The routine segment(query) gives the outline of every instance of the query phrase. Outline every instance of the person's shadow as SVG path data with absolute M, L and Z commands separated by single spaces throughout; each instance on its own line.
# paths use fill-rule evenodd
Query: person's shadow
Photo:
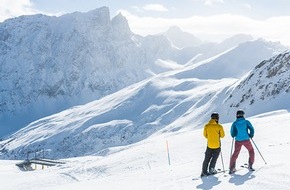
M 256 177 L 255 176 L 254 174 L 253 176 L 251 172 L 249 172 L 243 175 L 235 174 L 232 175 L 232 176 L 229 181 L 229 182 L 234 184 L 238 186 L 238 185 L 242 185 L 247 181 L 252 179 Z
M 198 189 L 209 190 L 213 188 L 215 186 L 221 183 L 221 181 L 219 181 L 217 177 L 213 176 L 209 176 L 211 177 L 204 177 L 200 179 L 202 179 L 202 183 L 199 185 L 195 187 Z

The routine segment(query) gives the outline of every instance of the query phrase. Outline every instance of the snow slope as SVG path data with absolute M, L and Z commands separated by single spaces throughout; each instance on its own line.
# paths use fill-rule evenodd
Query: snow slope
M 20 171 L 14 164 L 19 161 L 0 161 L 1 169 L 0 178 L 4 180 L 1 188 L 8 189 L 93 189 L 97 188 L 104 189 L 193 189 L 238 189 L 243 188 L 256 190 L 261 189 L 289 189 L 290 184 L 288 171 L 289 165 L 288 159 L 289 155 L 288 151 L 290 142 L 288 137 L 290 117 L 289 108 L 289 52 L 285 52 L 260 63 L 248 74 L 239 80 L 226 78 L 217 80 L 205 80 L 194 78 L 187 69 L 194 71 L 193 66 L 176 71 L 164 73 L 130 86 L 103 98 L 84 105 L 75 107 L 36 121 L 1 142 L 0 149 L 1 159 L 25 159 L 30 150 L 45 149 L 45 157 L 60 158 L 66 158 L 66 164 L 35 171 L 27 172 Z M 200 174 L 206 142 L 202 134 L 202 127 L 208 120 L 211 113 L 217 110 L 220 114 L 220 121 L 225 126 L 226 136 L 222 141 L 222 153 L 225 169 L 228 165 L 232 139 L 229 135 L 229 127 L 235 118 L 234 113 L 239 108 L 243 108 L 256 130 L 254 139 L 267 162 L 266 166 L 256 149 L 255 172 L 249 173 L 246 169 L 242 169 L 232 176 L 221 174 L 200 180 L 191 180 Z M 247 152 L 243 148 L 237 166 L 247 162 L 248 158 Z M 166 141 L 169 145 L 170 166 L 168 160 L 168 154 L 166 150 Z M 222 168 L 221 156 L 216 167 Z M 248 89 L 255 88 L 255 93 L 250 93 Z M 240 102 L 240 97 L 244 97 L 244 101 Z M 229 106 L 239 104 L 239 106 Z
M 164 74 L 141 82 L 98 100 L 85 105 L 72 108 L 34 122 L 10 136 L 0 144 L 0 152 L 4 153 L 3 157 L 13 159 L 25 158 L 28 151 L 40 149 L 53 150 L 46 155 L 55 158 L 64 158 L 77 156 L 88 155 L 95 153 L 103 154 L 107 148 L 131 144 L 144 139 L 156 132 L 162 129 L 172 131 L 180 130 L 195 120 L 195 127 L 204 122 L 206 118 L 200 116 L 215 108 L 212 104 L 220 90 L 232 84 L 236 79 L 213 80 L 185 79 L 175 79 L 174 76 L 169 76 Z
M 128 87 L 101 99 L 82 106 L 75 107 L 51 116 L 36 121 L 0 142 L 0 157 L 14 159 L 26 158 L 27 152 L 40 149 L 49 150 L 47 156 L 55 158 L 65 158 L 95 154 L 106 155 L 108 148 L 127 145 L 141 141 L 157 132 L 183 131 L 189 128 L 200 128 L 207 119 L 207 114 L 217 110 L 222 115 L 221 122 L 230 122 L 237 109 L 244 109 L 249 116 L 265 112 L 262 110 L 273 111 L 280 109 L 290 109 L 288 84 L 289 78 L 289 51 L 260 63 L 245 79 L 239 80 L 235 79 L 205 80 L 197 79 L 190 75 L 187 68 L 177 71 L 167 72 Z M 262 86 L 270 85 L 276 87 L 275 93 L 267 98 L 261 99 L 260 94 L 268 93 L 269 88 L 256 87 L 254 95 L 248 91 L 260 81 Z M 251 104 L 251 98 L 241 104 L 240 97 L 248 96 L 256 100 Z M 271 73 L 271 78 L 269 78 L 267 73 Z M 195 71 L 191 67 L 189 71 Z M 239 103 L 239 106 L 231 106 Z
M 196 60 L 190 61 L 186 65 L 193 65 L 194 68 L 191 70 L 189 69 L 185 72 L 190 72 L 190 75 L 200 79 L 210 79 L 233 78 L 240 78 L 246 74 L 254 68 L 257 64 L 278 54 L 281 53 L 287 49 L 280 44 L 279 43 L 269 42 L 262 39 L 251 41 L 240 44 L 227 50 L 208 59 L 196 63 Z
M 1 169 L 0 173 L 1 183 L 1 189 L 14 190 L 26 189 L 29 190 L 63 190 L 67 189 L 74 190 L 84 189 L 91 190 L 95 189 L 118 190 L 132 190 L 136 189 L 145 190 L 151 189 L 168 190 L 211 189 L 229 189 L 234 190 L 239 189 L 258 190 L 262 189 L 267 190 L 282 190 L 290 189 L 290 176 L 287 169 L 290 165 L 288 161 L 290 141 L 288 135 L 290 132 L 289 124 L 290 120 L 290 112 L 283 110 L 260 114 L 249 118 L 256 130 L 254 140 L 266 161 L 267 161 L 267 166 L 255 148 L 256 155 L 255 164 L 256 171 L 251 173 L 244 169 L 231 176 L 222 174 L 206 178 L 192 181 L 192 178 L 199 176 L 201 170 L 201 166 L 206 146 L 206 141 L 202 135 L 202 130 L 191 128 L 184 132 L 164 133 L 158 133 L 141 142 L 129 146 L 119 147 L 109 149 L 110 154 L 103 156 L 91 156 L 72 158 L 66 160 L 67 164 L 29 172 L 20 171 L 14 164 L 18 161 L 0 161 Z M 232 140 L 229 134 L 230 123 L 223 124 L 227 135 L 222 140 L 222 152 L 225 168 L 228 166 Z M 248 155 L 246 149 L 243 148 L 237 162 L 237 166 L 248 161 Z M 171 165 L 168 164 L 168 160 L 166 148 L 166 142 L 168 140 Z M 217 168 L 222 168 L 221 156 L 217 162 Z
M 222 53 L 239 45 L 243 43 L 248 42 L 254 40 L 252 36 L 242 34 L 238 35 L 235 35 L 226 39 L 223 41 L 219 43 L 209 42 L 204 42 L 197 46 L 193 45 L 182 48 L 182 51 L 178 52 L 177 51 L 176 59 L 180 61 L 180 63 L 186 63 L 191 59 L 194 57 L 197 57 L 191 62 L 195 63 L 199 62 L 203 60 L 207 59 Z M 183 37 L 184 33 L 181 31 L 176 35 Z M 170 41 L 174 41 L 174 39 L 171 39 L 170 36 L 166 35 L 169 39 Z M 188 40 L 189 43 L 192 40 Z
M 229 108 L 240 108 L 246 111 L 250 115 L 255 115 L 259 113 L 265 112 L 272 111 L 276 109 L 286 109 L 290 110 L 290 106 L 289 102 L 290 96 L 290 86 L 289 88 L 290 80 L 290 51 L 285 52 L 262 62 L 258 65 L 246 76 L 240 80 L 234 85 L 226 92 L 227 96 L 223 103 L 224 108 L 222 109 L 225 113 L 227 109 L 229 114 L 233 114 Z
M 155 69 L 154 73 L 158 71 L 158 67 L 154 64 L 157 59 L 163 59 L 168 60 L 173 51 L 177 51 L 164 36 L 157 36 L 152 40 L 136 35 L 131 32 L 126 18 L 120 14 L 111 19 L 108 7 L 103 7 L 84 13 L 77 12 L 57 17 L 39 15 L 23 16 L 7 20 L 0 24 L 0 95 L 0 136 L 20 128 L 37 119 L 63 110 L 75 105 L 83 104 L 93 100 L 98 99 L 151 76 L 151 73 L 143 71 Z
M 196 47 L 179 49 L 171 45 L 170 41 L 164 35 L 158 35 L 142 37 L 131 32 L 126 18 L 120 14 L 111 19 L 108 7 L 103 7 L 84 13 L 77 12 L 57 17 L 41 15 L 22 16 L 17 18 L 7 20 L 0 24 L 0 107 L 0 138 L 23 127 L 31 122 L 43 117 L 59 112 L 73 106 L 84 104 L 90 101 L 98 99 L 156 74 L 183 67 L 185 63 L 192 65 L 221 53 L 225 54 L 207 66 L 215 65 L 223 68 L 228 62 L 232 62 L 231 67 L 213 78 L 229 77 L 225 73 L 237 65 L 243 64 L 246 68 L 239 68 L 243 72 L 235 72 L 231 76 L 240 76 L 254 67 L 253 63 L 258 60 L 262 60 L 271 57 L 275 53 L 285 49 L 282 45 L 274 47 L 271 43 L 263 43 L 262 47 L 252 44 L 252 48 L 240 48 L 228 52 L 229 48 L 233 48 L 242 42 L 248 41 L 251 37 L 243 35 L 230 38 L 219 44 L 207 44 Z M 195 77 L 206 78 L 202 75 L 207 68 L 204 64 L 201 70 Z

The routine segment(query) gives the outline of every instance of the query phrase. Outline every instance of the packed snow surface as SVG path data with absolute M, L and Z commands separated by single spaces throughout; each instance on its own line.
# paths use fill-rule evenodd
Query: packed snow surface
M 66 164 L 42 169 L 38 166 L 37 170 L 24 172 L 18 169 L 14 164 L 20 161 L 0 161 L 1 169 L 0 173 L 1 183 L 1 189 L 14 190 L 21 190 L 25 189 L 34 190 L 77 190 L 82 189 L 91 190 L 96 189 L 117 190 L 146 190 L 150 189 L 171 190 L 208 189 L 239 189 L 258 190 L 262 189 L 267 190 L 282 190 L 289 189 L 290 185 L 288 169 L 290 165 L 288 161 L 290 140 L 288 136 L 290 132 L 289 124 L 290 122 L 290 113 L 285 110 L 281 110 L 263 114 L 248 118 L 252 123 L 256 131 L 255 135 L 253 139 L 267 163 L 266 165 L 255 147 L 255 162 L 254 166 L 256 171 L 250 172 L 246 169 L 241 169 L 235 174 L 230 176 L 226 173 L 222 173 L 209 177 L 196 180 L 192 180 L 200 175 L 202 162 L 204 157 L 204 152 L 206 148 L 206 141 L 202 134 L 202 129 L 189 129 L 183 132 L 165 133 L 157 133 L 143 141 L 132 145 L 114 148 L 109 149 L 110 153 L 105 156 L 89 156 L 66 159 Z M 227 135 L 222 140 L 222 155 L 225 169 L 228 168 L 232 139 L 229 134 L 229 131 L 231 123 L 222 124 Z M 248 154 L 245 148 L 243 148 L 237 161 L 238 166 L 247 162 L 248 158 Z M 217 162 L 217 168 L 223 168 L 220 156 Z M 166 140 L 169 146 L 170 166 L 168 160 L 168 155 L 166 147 Z

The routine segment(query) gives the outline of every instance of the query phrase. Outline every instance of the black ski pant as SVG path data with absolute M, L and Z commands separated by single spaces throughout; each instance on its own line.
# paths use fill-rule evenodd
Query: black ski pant
M 208 169 L 209 168 L 215 168 L 216 162 L 218 158 L 219 154 L 221 150 L 221 148 L 214 149 L 207 147 L 205 154 L 205 157 L 203 162 L 202 171 L 203 173 L 207 173 Z M 208 166 L 209 164 L 209 167 Z

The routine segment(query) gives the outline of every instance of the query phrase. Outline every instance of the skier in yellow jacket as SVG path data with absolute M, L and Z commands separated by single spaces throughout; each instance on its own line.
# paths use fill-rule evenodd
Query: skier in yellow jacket
M 204 136 L 207 140 L 207 148 L 205 153 L 205 157 L 203 163 L 201 177 L 213 174 L 216 174 L 217 172 L 215 169 L 216 162 L 218 158 L 219 154 L 221 150 L 220 138 L 223 138 L 225 135 L 223 128 L 224 127 L 219 124 L 218 125 L 219 118 L 219 114 L 215 112 L 211 114 L 211 120 L 205 125 L 203 134 Z

